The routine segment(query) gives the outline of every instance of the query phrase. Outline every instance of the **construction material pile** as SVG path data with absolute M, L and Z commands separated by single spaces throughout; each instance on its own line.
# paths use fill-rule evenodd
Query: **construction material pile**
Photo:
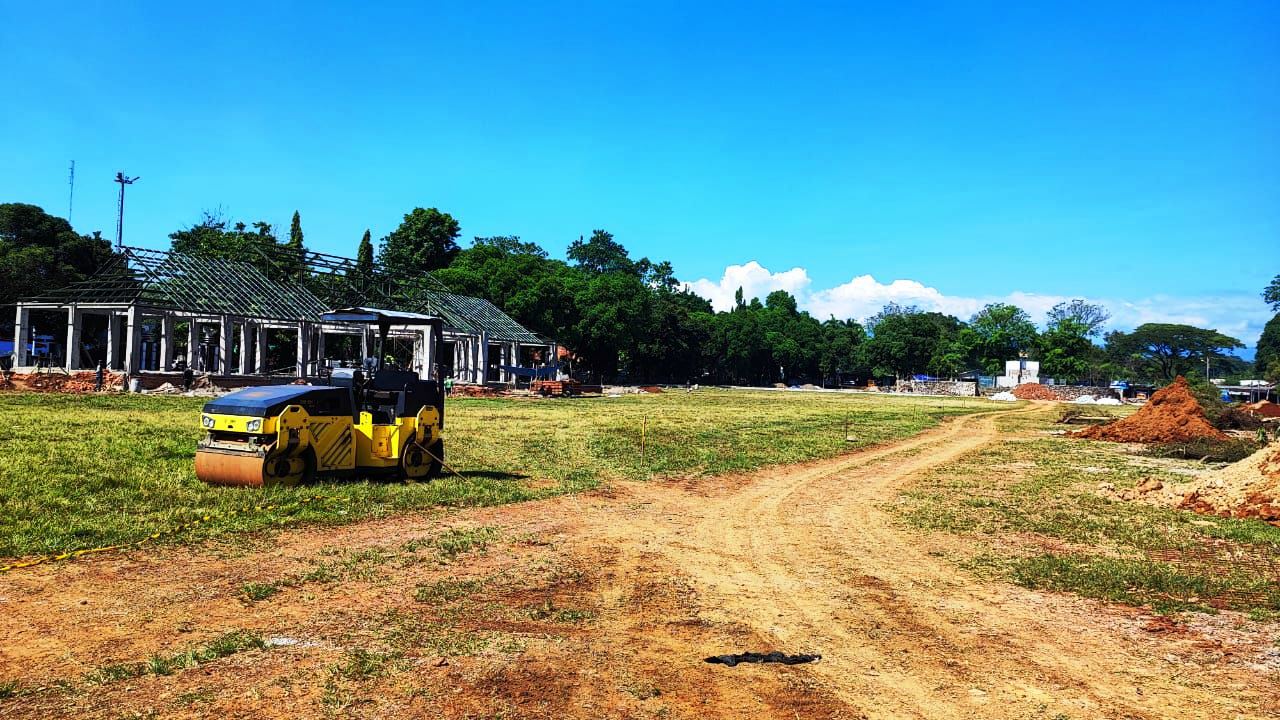
M 1019 399 L 1014 394 L 1008 391 L 1002 391 L 996 393 L 989 398 L 993 400 L 1007 402 L 1015 402 Z
M 1087 428 L 1072 434 L 1076 437 L 1117 442 L 1150 443 L 1164 443 L 1187 442 L 1200 439 L 1226 440 L 1230 437 L 1213 427 L 1207 419 L 1203 410 L 1191 391 L 1186 379 L 1179 375 L 1174 383 L 1156 392 L 1138 412 L 1126 418 L 1104 425 Z
M 1271 418 L 1275 418 L 1280 417 L 1280 405 L 1266 400 L 1264 400 L 1246 406 L 1245 411 L 1258 417 Z
M 13 377 L 14 385 L 19 389 L 44 392 L 90 393 L 97 389 L 96 371 L 81 371 L 69 374 L 39 373 Z M 109 372 L 104 375 L 103 390 L 120 390 L 124 382 L 124 375 Z
M 1196 483 L 1176 504 L 1180 508 L 1217 516 L 1240 518 L 1256 518 L 1280 525 L 1280 444 L 1274 443 L 1263 448 L 1249 457 L 1211 474 Z
M 1059 396 L 1049 387 L 1038 383 L 1023 383 L 1014 388 L 1012 392 L 1015 397 L 1025 400 L 1060 400 Z
M 450 392 L 451 396 L 462 397 L 499 397 L 502 393 L 497 389 L 488 387 L 483 385 L 458 384 L 453 386 Z

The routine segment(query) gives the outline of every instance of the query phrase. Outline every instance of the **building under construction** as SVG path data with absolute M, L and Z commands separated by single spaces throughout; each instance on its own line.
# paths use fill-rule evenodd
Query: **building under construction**
M 41 366 L 71 370 L 95 368 L 102 361 L 110 369 L 159 384 L 169 374 L 189 369 L 221 377 L 230 385 L 241 379 L 324 377 L 329 366 L 361 364 L 378 350 L 367 328 L 320 321 L 322 313 L 338 307 L 363 306 L 437 315 L 446 322 L 440 344 L 419 328 L 392 328 L 383 353 L 399 365 L 428 377 L 453 377 L 458 383 L 514 383 L 513 366 L 537 366 L 555 360 L 555 343 L 528 330 L 486 300 L 453 293 L 429 273 L 396 272 L 377 265 L 361 267 L 351 259 L 311 252 L 268 255 L 253 250 L 248 258 L 218 259 L 124 246 L 113 263 L 86 280 L 17 302 L 14 359 L 18 371 Z

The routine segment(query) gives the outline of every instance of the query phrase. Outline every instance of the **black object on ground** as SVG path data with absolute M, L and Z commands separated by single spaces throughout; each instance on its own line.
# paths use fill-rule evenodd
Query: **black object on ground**
M 732 667 L 740 663 L 779 663 L 787 665 L 801 664 L 820 660 L 822 656 L 818 654 L 805 654 L 787 655 L 777 651 L 768 653 L 759 653 L 751 652 L 705 657 L 704 662 L 716 664 L 722 664 Z

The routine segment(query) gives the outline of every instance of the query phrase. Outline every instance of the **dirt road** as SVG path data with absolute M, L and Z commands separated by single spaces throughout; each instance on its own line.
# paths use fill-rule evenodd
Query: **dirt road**
M 396 518 L 336 528 L 292 531 L 252 543 L 109 558 L 0 577 L 0 679 L 19 679 L 18 696 L 0 702 L 0 713 L 14 717 L 61 715 L 122 716 L 554 717 L 1137 718 L 1274 717 L 1280 713 L 1276 672 L 1255 663 L 1253 639 L 1176 628 L 1134 610 L 977 580 L 943 557 L 950 541 L 898 527 L 884 507 L 914 475 L 1000 439 L 993 415 L 962 417 L 907 441 L 830 460 L 736 477 L 620 485 L 607 492 L 508 507 Z M 102 667 L 175 653 L 236 628 L 256 632 L 270 644 L 169 674 L 103 679 Z M 748 650 L 822 654 L 821 661 L 802 665 L 709 665 L 703 657 Z M 440 538 L 488 537 L 498 538 L 452 555 Z M 279 586 L 268 598 L 248 600 L 246 582 Z

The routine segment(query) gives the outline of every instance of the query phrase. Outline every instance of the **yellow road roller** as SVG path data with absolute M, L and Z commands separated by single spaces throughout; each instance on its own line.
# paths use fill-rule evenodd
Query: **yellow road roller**
M 382 367 L 379 361 L 367 376 L 361 369 L 334 369 L 328 386 L 295 385 L 265 386 L 242 389 L 206 403 L 199 419 L 206 432 L 198 447 L 195 460 L 196 477 L 209 484 L 257 487 L 305 483 L 315 476 L 391 476 L 409 480 L 430 479 L 438 475 L 444 462 L 444 395 L 437 380 L 423 380 L 414 372 Z M 439 340 L 441 321 L 437 317 L 364 308 L 351 308 L 324 314 L 323 319 L 332 322 L 374 322 L 379 326 L 378 358 L 391 325 L 428 325 Z

